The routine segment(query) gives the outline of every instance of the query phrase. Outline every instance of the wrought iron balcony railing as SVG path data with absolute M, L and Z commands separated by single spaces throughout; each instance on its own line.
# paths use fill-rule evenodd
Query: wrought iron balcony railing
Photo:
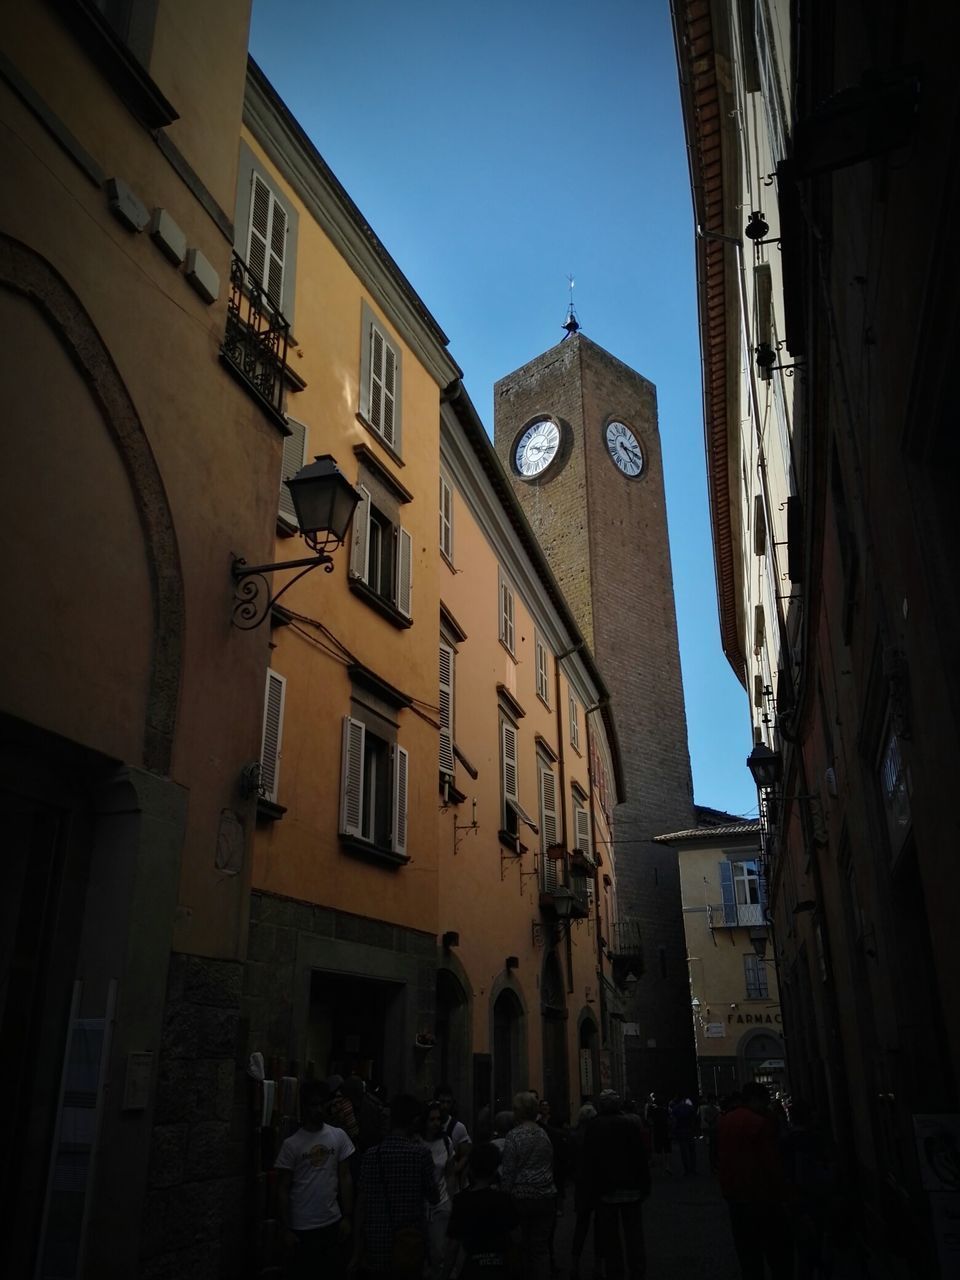
M 737 904 L 711 904 L 708 908 L 708 923 L 710 928 L 759 927 L 767 925 L 763 904 Z
M 221 357 L 227 368 L 237 376 L 273 416 L 282 418 L 284 381 L 289 337 L 289 323 L 267 295 L 261 283 L 241 258 L 234 252 L 231 267 L 227 318 Z

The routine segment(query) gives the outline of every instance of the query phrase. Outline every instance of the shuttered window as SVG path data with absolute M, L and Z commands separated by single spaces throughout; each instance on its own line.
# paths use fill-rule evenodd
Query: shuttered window
M 518 802 L 517 737 L 517 729 L 512 725 L 502 720 L 501 725 L 501 758 L 503 805 L 503 830 L 516 834 L 518 830 L 518 821 L 515 806 Z
M 369 333 L 369 367 L 368 417 L 370 424 L 391 448 L 396 448 L 397 404 L 397 353 L 377 324 L 371 323 Z
M 267 675 L 260 762 L 261 766 L 260 791 L 264 798 L 277 804 L 286 679 L 278 673 L 268 669 Z
M 277 197 L 256 171 L 251 174 L 252 183 L 249 230 L 246 259 L 251 271 L 261 282 L 269 298 L 278 309 L 282 308 L 284 267 L 286 252 L 287 230 L 287 213 Z
M 285 483 L 303 467 L 306 455 L 307 439 L 307 428 L 303 423 L 288 417 L 286 422 L 292 433 L 283 440 L 282 471 L 279 504 L 279 514 L 284 522 L 296 528 L 297 524 L 296 512 L 290 491 Z
M 745 992 L 747 999 L 766 999 L 769 995 L 768 979 L 765 962 L 755 954 L 745 954 L 743 958 L 744 962 Z
M 453 556 L 453 531 L 452 527 L 453 513 L 453 493 L 450 485 L 441 474 L 439 482 L 439 526 L 440 548 L 446 558 L 452 562 Z
M 575 833 L 576 846 L 588 859 L 592 860 L 593 856 L 591 840 L 589 809 L 575 796 L 574 803 Z
M 408 778 L 409 756 L 407 750 L 396 744 L 393 749 L 393 792 L 391 840 L 392 851 L 399 855 L 406 855 L 407 841 L 408 798 Z
M 366 728 L 363 722 L 346 716 L 343 723 L 342 776 L 341 784 L 340 830 L 343 834 L 359 838 L 363 837 L 363 814 L 365 734 Z
M 538 634 L 535 642 L 536 664 L 536 689 L 538 697 L 548 706 L 550 705 L 549 694 L 548 661 L 546 644 Z
M 412 616 L 412 538 L 409 532 L 402 527 L 398 527 L 396 532 L 397 542 L 396 595 L 393 602 L 401 614 L 408 618 Z
M 570 729 L 570 743 L 579 753 L 580 745 L 579 705 L 575 696 L 571 692 L 568 702 Z
M 512 655 L 515 651 L 515 605 L 513 591 L 501 574 L 499 587 L 500 601 L 500 615 L 499 638 Z
M 556 782 L 553 772 L 544 762 L 539 761 L 542 884 L 545 892 L 553 892 L 562 882 L 563 859 L 548 856 L 548 850 L 558 843 L 558 828 Z
M 726 926 L 735 926 L 737 922 L 737 906 L 733 878 L 733 865 L 725 859 L 719 863 L 721 895 L 722 924 Z
M 454 715 L 454 683 L 455 657 L 453 649 L 441 641 L 439 648 L 439 710 L 440 732 L 439 772 L 452 777 L 455 769 L 453 749 Z
M 370 525 L 371 500 L 369 491 L 360 483 L 357 487 L 360 496 L 351 525 L 352 537 L 349 575 L 366 583 L 368 574 L 368 552 Z

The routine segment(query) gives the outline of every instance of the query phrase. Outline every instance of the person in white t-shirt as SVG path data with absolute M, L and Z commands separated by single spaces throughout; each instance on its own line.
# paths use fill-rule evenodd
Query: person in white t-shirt
M 324 1122 L 324 1109 L 329 1099 L 329 1091 L 320 1082 L 308 1081 L 301 1089 L 301 1127 L 283 1142 L 275 1163 L 278 1174 L 278 1213 L 284 1232 L 284 1243 L 291 1252 L 290 1275 L 296 1277 L 315 1277 L 321 1270 L 327 1280 L 336 1280 L 345 1270 L 346 1256 L 343 1245 L 350 1232 L 353 1207 L 353 1184 L 348 1161 L 354 1150 L 353 1143 L 343 1130 Z
M 455 1101 L 450 1087 L 442 1084 L 437 1091 L 437 1100 L 441 1113 L 443 1133 L 449 1137 L 454 1147 L 455 1158 L 446 1177 L 448 1193 L 452 1197 L 467 1186 L 466 1169 L 472 1147 L 470 1136 L 465 1126 L 454 1114 Z
M 438 1196 L 438 1201 L 427 1208 L 428 1280 L 439 1280 L 442 1268 L 446 1245 L 446 1233 L 451 1211 L 451 1200 L 447 1183 L 448 1174 L 452 1171 L 456 1162 L 456 1154 L 452 1139 L 443 1130 L 443 1122 L 439 1102 L 428 1103 L 424 1119 L 423 1138 L 431 1153 Z

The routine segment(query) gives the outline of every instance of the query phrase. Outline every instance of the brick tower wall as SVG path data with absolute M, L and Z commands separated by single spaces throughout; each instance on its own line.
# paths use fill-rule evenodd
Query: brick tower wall
M 636 1092 L 695 1089 L 695 1055 L 676 851 L 651 843 L 654 835 L 695 825 L 670 557 L 655 386 L 579 333 L 497 383 L 495 390 L 495 443 L 531 523 L 598 662 L 611 694 L 623 759 L 627 799 L 614 815 L 619 914 L 638 918 L 643 936 L 645 971 L 630 1000 L 627 1016 L 637 1031 L 626 1038 L 628 1081 Z M 572 437 L 568 459 L 552 465 L 541 484 L 520 481 L 512 465 L 513 442 L 525 424 L 539 413 L 551 413 L 569 426 Z M 640 479 L 626 479 L 608 458 L 603 431 L 612 416 L 623 420 L 636 433 L 646 463 Z

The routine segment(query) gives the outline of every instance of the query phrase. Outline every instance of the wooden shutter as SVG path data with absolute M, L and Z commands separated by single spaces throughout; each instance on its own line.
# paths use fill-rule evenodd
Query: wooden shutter
M 261 795 L 275 804 L 277 800 L 285 694 L 285 677 L 269 669 L 267 675 L 260 762 L 261 766 L 260 785 Z
M 737 912 L 735 890 L 733 879 L 733 865 L 725 859 L 719 863 L 723 924 L 729 926 L 736 925 L 737 919 Z
M 369 350 L 370 379 L 369 388 L 369 422 L 392 448 L 395 444 L 397 421 L 396 407 L 398 362 L 396 352 L 376 324 L 370 325 Z
M 396 606 L 398 611 L 406 617 L 411 617 L 412 593 L 412 535 L 403 528 L 397 527 Z
M 342 834 L 361 838 L 363 833 L 363 785 L 365 738 L 365 724 L 348 716 L 343 720 L 340 830 Z
M 537 638 L 536 645 L 536 669 L 537 691 L 542 700 L 549 705 L 548 673 L 547 668 L 547 658 L 545 645 Z
M 569 703 L 570 737 L 571 744 L 575 749 L 579 750 L 580 740 L 579 735 L 578 704 L 574 694 L 569 694 Z
M 575 820 L 575 832 L 576 846 L 588 859 L 592 858 L 591 836 L 590 829 L 590 814 L 589 809 L 579 804 L 575 804 L 574 812 Z
M 361 496 L 356 508 L 352 523 L 352 538 L 349 573 L 352 578 L 367 581 L 368 571 L 369 526 L 370 522 L 371 500 L 369 491 L 361 484 L 356 487 Z
M 500 638 L 512 654 L 514 651 L 514 599 L 512 590 L 506 581 L 501 576 L 500 585 Z
M 393 749 L 393 802 L 392 847 L 393 852 L 400 855 L 406 855 L 407 841 L 408 795 L 408 751 L 396 744 Z
M 448 559 L 452 560 L 453 556 L 452 547 L 452 489 L 441 474 L 439 484 L 440 508 L 439 512 L 440 528 L 440 549 Z
M 540 783 L 541 848 L 543 869 L 543 887 L 546 892 L 552 892 L 560 882 L 561 859 L 548 857 L 547 850 L 558 842 L 558 831 L 556 789 L 556 780 L 552 770 L 541 763 L 539 767 Z
M 590 1095 L 594 1094 L 593 1073 L 593 1058 L 592 1051 L 588 1048 L 580 1048 L 580 1074 L 581 1094 Z
M 501 724 L 501 754 L 503 794 L 505 801 L 517 802 L 518 798 L 517 753 L 517 730 L 504 720 Z
M 440 736 L 439 769 L 441 773 L 453 776 L 455 770 L 453 747 L 454 683 L 454 652 L 450 646 L 441 643 L 439 649 L 439 704 Z
M 286 521 L 296 527 L 297 523 L 296 513 L 291 494 L 285 482 L 294 475 L 303 467 L 306 454 L 307 427 L 293 418 L 287 418 L 287 424 L 291 431 L 290 435 L 284 439 L 282 461 L 282 482 L 280 487 L 279 514 Z
M 288 215 L 269 187 L 257 173 L 253 171 L 250 210 L 250 222 L 246 257 L 248 265 L 276 307 L 281 309 Z

